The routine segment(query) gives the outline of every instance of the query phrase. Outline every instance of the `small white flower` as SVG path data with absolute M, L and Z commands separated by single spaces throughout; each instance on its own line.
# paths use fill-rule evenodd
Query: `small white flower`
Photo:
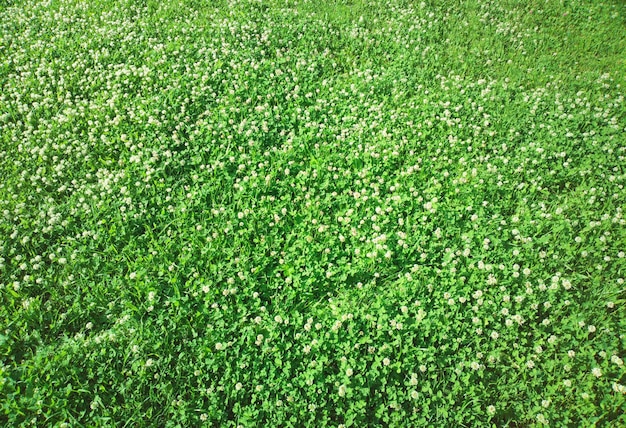
M 347 389 L 346 385 L 342 384 L 339 388 L 338 390 L 338 394 L 340 397 L 344 397 L 346 394 Z
M 545 425 L 549 425 L 549 421 L 547 419 L 543 414 L 539 413 L 540 414 L 537 414 L 536 418 L 538 422 Z
M 612 385 L 612 387 L 614 391 L 622 394 L 626 394 L 626 386 L 622 385 L 618 383 L 614 382 Z
M 602 372 L 600 368 L 596 367 L 595 366 L 592 370 L 592 374 L 596 377 L 598 378 L 602 376 Z

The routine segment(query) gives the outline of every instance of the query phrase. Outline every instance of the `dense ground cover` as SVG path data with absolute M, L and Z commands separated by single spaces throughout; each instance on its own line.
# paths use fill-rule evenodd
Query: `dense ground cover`
M 573 426 L 626 424 L 626 285 L 625 155 L 626 7 L 618 1 L 261 1 L 65 1 L 0 1 L 0 424 L 11 426 L 184 426 Z

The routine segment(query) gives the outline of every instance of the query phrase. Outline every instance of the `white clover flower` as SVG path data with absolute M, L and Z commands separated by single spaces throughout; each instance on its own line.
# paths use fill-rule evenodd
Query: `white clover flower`
M 540 424 L 549 425 L 549 421 L 547 419 L 543 414 L 539 413 L 536 417 L 537 420 Z
M 344 397 L 346 394 L 347 390 L 347 386 L 345 384 L 341 384 L 343 385 L 340 385 L 338 390 L 338 394 L 340 397 Z
M 592 370 L 592 374 L 596 377 L 598 378 L 602 376 L 602 372 L 600 368 L 596 367 L 595 366 Z
M 612 385 L 612 388 L 615 392 L 623 394 L 626 394 L 626 386 L 623 385 L 616 382 L 615 381 Z

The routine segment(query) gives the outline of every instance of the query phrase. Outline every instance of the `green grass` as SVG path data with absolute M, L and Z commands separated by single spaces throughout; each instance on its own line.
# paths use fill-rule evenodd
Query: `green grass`
M 625 171 L 626 159 L 626 6 L 620 1 L 291 1 L 0 1 L 0 426 L 451 426 L 626 426 L 626 285 Z

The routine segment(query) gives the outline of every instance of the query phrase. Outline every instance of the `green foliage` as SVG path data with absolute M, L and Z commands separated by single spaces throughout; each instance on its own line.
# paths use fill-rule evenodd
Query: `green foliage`
M 0 269 L 0 426 L 535 426 L 626 425 L 625 207 L 625 9 L 621 3 L 584 1 L 290 1 L 10 1 L 0 5 Z

